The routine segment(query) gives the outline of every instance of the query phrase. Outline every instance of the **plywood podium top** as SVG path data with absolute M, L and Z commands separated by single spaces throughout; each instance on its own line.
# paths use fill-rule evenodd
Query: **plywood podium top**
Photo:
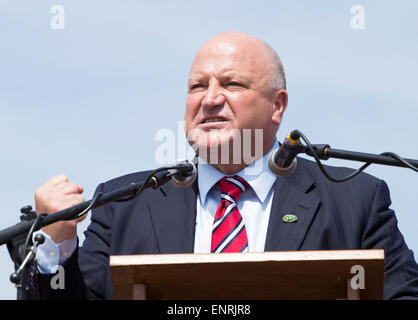
M 120 299 L 132 299 L 133 284 L 145 284 L 147 299 L 337 299 L 347 299 L 347 285 L 354 276 L 358 285 L 364 269 L 364 289 L 357 290 L 361 299 L 383 299 L 383 286 L 384 254 L 383 250 L 343 250 L 341 251 L 307 251 L 250 253 L 192 254 L 125 255 L 111 256 L 110 260 L 115 298 Z

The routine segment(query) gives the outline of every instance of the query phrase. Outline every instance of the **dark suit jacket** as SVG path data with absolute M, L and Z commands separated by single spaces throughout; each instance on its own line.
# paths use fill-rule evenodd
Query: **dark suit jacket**
M 397 226 L 397 220 L 394 213 L 389 207 L 391 203 L 389 191 L 385 182 L 364 173 L 344 183 L 334 183 L 326 179 L 313 162 L 299 158 L 296 171 L 287 178 L 277 178 L 264 251 L 327 250 L 384 249 L 385 257 L 385 278 L 384 295 L 385 299 L 418 297 L 418 267 Z M 51 290 L 49 281 L 51 276 L 37 274 L 34 263 L 31 271 L 37 275 L 31 277 L 29 272 L 25 275 L 26 283 L 31 284 L 25 298 L 100 298 L 109 299 L 114 298 L 108 256 L 125 254 L 192 253 L 194 248 L 196 213 L 197 184 L 183 189 L 168 183 L 159 190 L 146 190 L 137 199 L 124 203 L 113 203 L 97 208 L 92 212 L 91 223 L 85 233 L 85 240 L 82 247 L 77 250 L 65 264 L 66 290 Z M 106 192 L 144 180 L 149 172 L 141 172 L 124 176 L 99 185 L 96 191 Z M 352 172 L 352 169 L 327 167 L 327 172 L 336 177 L 342 177 Z M 298 218 L 297 223 L 283 223 L 282 217 L 287 214 L 295 214 Z

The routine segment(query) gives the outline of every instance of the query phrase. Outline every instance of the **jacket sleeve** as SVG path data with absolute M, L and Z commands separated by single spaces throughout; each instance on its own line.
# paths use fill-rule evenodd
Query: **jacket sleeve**
M 391 201 L 388 188 L 385 182 L 381 180 L 377 186 L 369 213 L 369 218 L 362 237 L 362 249 L 369 249 L 373 248 L 380 249 L 384 249 L 385 258 L 384 271 L 384 299 L 418 299 L 418 266 L 414 258 L 413 252 L 408 248 L 400 231 L 397 226 L 398 222 L 396 217 L 394 211 L 389 208 Z

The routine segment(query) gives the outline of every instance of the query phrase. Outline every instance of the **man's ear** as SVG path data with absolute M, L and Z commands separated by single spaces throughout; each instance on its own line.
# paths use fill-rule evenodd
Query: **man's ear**
M 287 90 L 280 90 L 275 93 L 275 102 L 272 119 L 273 123 L 277 125 L 280 125 L 283 115 L 287 107 L 288 101 L 288 95 L 286 91 Z

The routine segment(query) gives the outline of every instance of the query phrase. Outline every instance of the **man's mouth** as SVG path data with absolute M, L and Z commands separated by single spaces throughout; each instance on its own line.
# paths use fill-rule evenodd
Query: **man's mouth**
M 208 123 L 219 122 L 223 122 L 228 121 L 227 119 L 218 117 L 213 117 L 215 118 L 208 118 L 203 120 L 202 122 L 203 124 Z

